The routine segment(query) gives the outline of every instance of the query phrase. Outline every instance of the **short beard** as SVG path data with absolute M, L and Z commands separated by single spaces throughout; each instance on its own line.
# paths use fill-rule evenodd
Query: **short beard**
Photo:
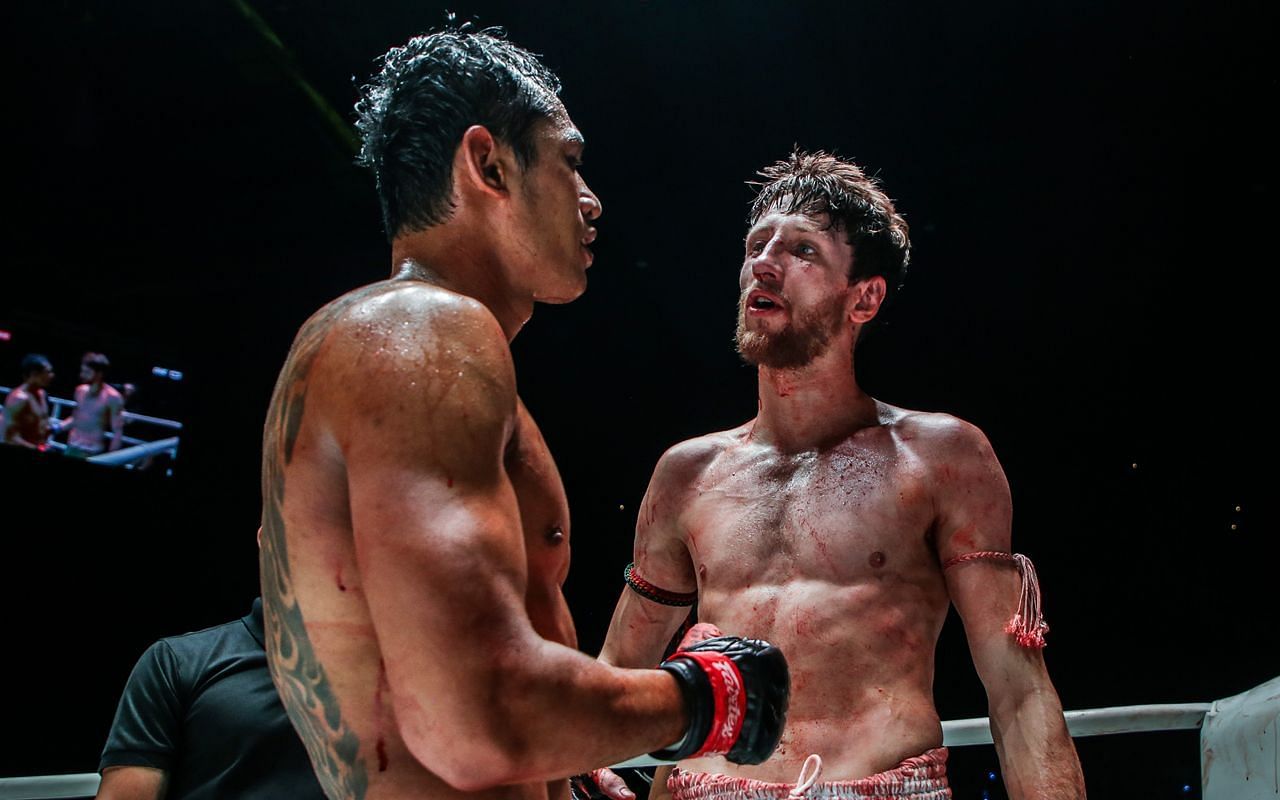
M 813 308 L 797 314 L 780 332 L 747 331 L 745 293 L 738 305 L 736 344 L 739 354 L 748 364 L 776 369 L 795 369 L 807 366 L 827 349 L 832 337 L 840 331 L 844 323 L 843 312 L 845 297 L 839 294 L 825 299 Z

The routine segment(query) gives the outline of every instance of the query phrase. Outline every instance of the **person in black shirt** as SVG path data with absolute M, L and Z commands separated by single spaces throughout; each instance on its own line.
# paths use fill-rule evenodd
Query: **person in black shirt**
M 231 800 L 241 798 L 320 800 L 324 797 L 303 746 L 288 719 L 269 675 L 263 641 L 262 600 L 255 599 L 250 613 L 239 620 L 155 642 L 138 661 L 124 689 L 99 765 L 102 779 L 97 797 L 103 800 Z

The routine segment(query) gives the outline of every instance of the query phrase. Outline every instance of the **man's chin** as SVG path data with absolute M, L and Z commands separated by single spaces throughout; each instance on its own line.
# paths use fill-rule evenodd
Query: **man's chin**
M 534 297 L 535 302 L 556 305 L 568 304 L 582 296 L 587 288 L 587 283 L 585 275 L 578 285 L 570 287 L 561 287 L 556 290 L 538 294 Z
M 801 342 L 791 337 L 771 335 L 753 331 L 744 331 L 740 330 L 736 338 L 737 350 L 744 361 L 750 365 L 775 369 L 796 369 L 811 364 L 820 349 L 807 342 Z
M 767 335 L 752 331 L 739 330 L 736 339 L 736 348 L 741 358 L 748 364 L 754 366 L 766 366 L 772 343 Z

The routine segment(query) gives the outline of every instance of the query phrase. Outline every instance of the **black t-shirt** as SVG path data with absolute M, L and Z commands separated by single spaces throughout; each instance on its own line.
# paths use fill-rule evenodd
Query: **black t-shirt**
M 264 648 L 261 600 L 255 600 L 251 613 L 235 622 L 157 641 L 141 656 L 126 685 L 98 769 L 116 766 L 148 766 L 169 772 L 169 800 L 324 798 L 300 739 L 291 726 L 269 675 Z

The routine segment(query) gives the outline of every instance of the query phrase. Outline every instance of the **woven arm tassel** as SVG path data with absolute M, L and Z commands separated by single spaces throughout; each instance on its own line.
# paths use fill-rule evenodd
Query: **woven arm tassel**
M 1019 569 L 1021 586 L 1018 605 L 1013 616 L 1005 626 L 1005 631 L 1014 637 L 1020 646 L 1040 649 L 1046 646 L 1045 635 L 1050 629 L 1043 617 L 1039 580 L 1031 560 L 1023 554 L 1013 554 L 995 551 L 975 551 L 949 559 L 943 566 L 944 571 L 952 567 L 980 560 L 1013 561 Z
M 1005 631 L 1014 636 L 1019 645 L 1025 647 L 1043 648 L 1046 644 L 1045 635 L 1050 630 L 1043 617 L 1041 591 L 1037 574 L 1031 560 L 1023 554 L 1012 554 L 1019 570 L 1021 579 L 1021 590 L 1017 610 L 1006 626 Z

